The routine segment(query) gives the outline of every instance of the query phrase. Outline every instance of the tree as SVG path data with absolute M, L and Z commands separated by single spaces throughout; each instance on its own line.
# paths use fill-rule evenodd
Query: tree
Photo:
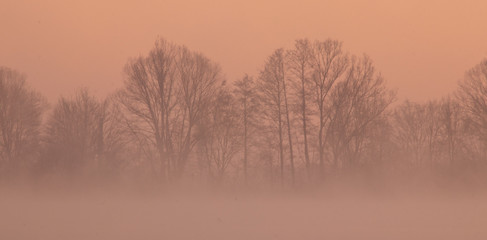
M 294 157 L 293 144 L 291 130 L 290 112 L 289 107 L 288 94 L 287 85 L 288 77 L 283 75 L 282 84 L 284 100 L 285 112 L 287 127 L 287 134 L 289 146 L 290 163 L 292 184 L 295 184 L 295 172 Z M 287 66 L 287 59 L 284 53 L 280 53 L 285 56 L 282 56 L 284 63 L 284 68 L 288 67 Z
M 203 123 L 201 135 L 202 133 L 204 135 L 201 140 L 208 166 L 210 176 L 218 185 L 222 181 L 226 171 L 236 154 L 240 151 L 241 137 L 241 131 L 240 124 L 241 120 L 236 108 L 236 100 L 227 89 L 223 88 L 218 93 L 215 99 L 212 103 L 209 111 L 210 113 L 207 117 L 207 121 Z
M 279 144 L 278 147 L 278 152 L 280 168 L 280 176 L 281 184 L 284 184 L 284 159 L 283 126 L 284 122 L 283 118 L 284 110 L 284 92 L 283 83 L 285 80 L 285 66 L 283 49 L 278 49 L 268 58 L 257 82 L 257 86 L 259 93 L 259 99 L 263 107 L 263 116 L 266 118 L 262 120 L 268 124 L 270 128 L 277 132 Z
M 147 57 L 141 57 L 129 60 L 125 68 L 125 85 L 119 95 L 123 107 L 128 114 L 126 119 L 130 129 L 136 135 L 140 142 L 150 146 L 156 150 L 160 175 L 163 179 L 174 178 L 179 178 L 182 174 L 193 148 L 199 140 L 196 136 L 194 129 L 198 122 L 208 114 L 208 108 L 222 83 L 219 66 L 211 61 L 201 54 L 193 52 L 182 46 L 177 46 L 162 39 L 158 39 L 154 47 Z
M 290 71 L 295 79 L 295 87 L 298 98 L 300 101 L 298 105 L 299 112 L 302 125 L 302 129 L 306 170 L 308 177 L 311 175 L 311 163 L 309 153 L 308 134 L 310 121 L 309 120 L 310 110 L 307 102 L 311 93 L 311 83 L 312 67 L 311 63 L 312 59 L 312 45 L 310 41 L 306 39 L 300 39 L 295 42 L 294 49 L 288 51 L 288 63 Z
M 438 157 L 438 150 L 440 147 L 442 141 L 440 120 L 438 112 L 440 106 L 437 102 L 431 101 L 423 104 L 407 101 L 395 108 L 394 115 L 394 119 L 395 137 L 397 145 L 401 147 L 405 155 L 412 155 L 411 165 L 418 167 L 422 167 L 427 166 L 432 167 L 436 158 Z
M 179 80 L 178 85 L 180 89 L 179 102 L 182 103 L 179 107 L 179 111 L 183 113 L 180 119 L 177 135 L 176 146 L 178 158 L 173 164 L 175 167 L 176 177 L 179 177 L 182 173 L 192 150 L 199 140 L 198 138 L 194 136 L 193 130 L 200 120 L 205 118 L 212 103 L 220 88 L 224 83 L 221 78 L 219 66 L 213 63 L 201 54 L 190 52 L 187 48 L 182 48 L 177 66 Z
M 481 162 L 485 164 L 487 161 L 487 83 L 487 59 L 484 59 L 478 64 L 466 72 L 464 79 L 459 82 L 456 97 L 465 114 L 465 130 L 470 137 L 468 145 L 466 147 L 470 156 L 464 156 L 463 159 L 471 159 L 477 162 Z
M 459 82 L 459 88 L 456 96 L 470 118 L 472 123 L 478 131 L 480 137 L 483 141 L 487 141 L 487 59 L 483 59 L 478 65 L 467 71 L 463 80 Z
M 126 121 L 129 128 L 135 136 L 145 153 L 150 153 L 152 149 L 146 149 L 150 146 L 154 146 L 159 156 L 160 173 L 163 178 L 166 177 L 170 167 L 170 162 L 169 157 L 173 151 L 171 141 L 172 141 L 171 130 L 173 130 L 172 122 L 176 114 L 177 93 L 176 86 L 176 59 L 178 50 L 177 46 L 162 39 L 156 41 L 155 46 L 150 53 L 148 57 L 141 57 L 129 60 L 125 67 L 125 76 L 126 76 L 124 89 L 119 94 L 121 104 L 128 113 Z M 155 168 L 151 162 L 152 170 L 155 171 Z
M 0 167 L 11 171 L 14 168 L 30 164 L 34 161 L 34 157 L 38 151 L 40 129 L 43 113 L 46 108 L 46 104 L 44 98 L 37 92 L 29 88 L 25 82 L 26 76 L 14 70 L 4 67 L 0 67 Z
M 242 118 L 241 124 L 243 125 L 243 160 L 244 182 L 247 183 L 248 181 L 248 166 L 249 144 L 249 133 L 252 133 L 255 128 L 256 115 L 258 106 L 258 103 L 256 93 L 255 84 L 252 77 L 245 75 L 243 78 L 235 82 L 235 87 L 234 94 L 239 107 L 239 111 Z
M 360 157 L 365 150 L 369 139 L 374 135 L 373 131 L 377 131 L 377 125 L 384 120 L 387 107 L 393 102 L 395 93 L 386 89 L 384 80 L 376 71 L 370 58 L 364 55 L 360 58 L 352 57 L 349 68 L 347 69 L 344 80 L 337 83 L 331 94 L 329 104 L 327 104 L 327 120 L 329 124 L 327 128 L 326 138 L 325 142 L 330 148 L 334 158 L 334 165 L 337 166 L 338 162 L 342 157 L 345 161 L 341 164 L 346 167 L 357 165 Z
M 461 105 L 452 97 L 448 96 L 440 101 L 439 118 L 440 122 L 442 126 L 443 130 L 444 137 L 446 138 L 447 160 L 450 166 L 455 163 L 459 153 L 459 151 L 463 146 L 463 136 L 461 136 L 465 134 L 465 117 Z
M 85 88 L 77 92 L 73 98 L 61 97 L 55 106 L 52 113 L 48 119 L 46 133 L 44 138 L 45 146 L 45 152 L 41 161 L 41 167 L 45 170 L 57 171 L 61 173 L 79 174 L 83 171 L 93 172 L 104 169 L 114 170 L 118 168 L 121 164 L 118 160 L 122 159 L 123 153 L 122 149 L 126 146 L 128 139 L 124 127 L 119 120 L 121 117 L 113 101 L 109 100 L 100 101 L 91 95 Z
M 345 71 L 348 65 L 348 56 L 342 51 L 342 43 L 338 41 L 329 39 L 322 42 L 315 42 L 313 45 L 312 65 L 313 69 L 313 73 L 312 77 L 314 92 L 314 102 L 317 109 L 318 117 L 318 140 L 319 162 L 320 174 L 323 178 L 324 172 L 325 138 L 326 127 L 328 124 L 326 114 L 327 116 L 326 105 L 328 100 L 329 94 L 337 81 L 339 80 Z

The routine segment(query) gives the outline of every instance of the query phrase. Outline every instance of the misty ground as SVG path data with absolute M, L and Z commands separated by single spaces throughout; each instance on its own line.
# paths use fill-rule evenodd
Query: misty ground
M 329 188 L 325 191 L 299 191 L 291 190 L 266 192 L 260 191 L 239 192 L 235 191 L 196 190 L 146 191 L 114 191 L 101 188 L 81 189 L 51 189 L 35 187 L 10 187 L 2 186 L 0 194 L 0 239 L 103 239 L 107 240 L 138 239 L 487 239 L 487 194 L 477 191 L 460 191 L 406 190 L 374 192 L 347 187 Z

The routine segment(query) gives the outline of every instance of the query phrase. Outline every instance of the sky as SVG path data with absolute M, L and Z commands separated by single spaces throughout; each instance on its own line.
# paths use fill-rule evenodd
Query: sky
M 147 54 L 158 36 L 200 52 L 220 64 L 227 79 L 232 81 L 241 77 L 246 73 L 256 75 L 267 57 L 274 50 L 281 47 L 291 48 L 296 39 L 307 38 L 314 40 L 336 39 L 342 41 L 346 50 L 354 54 L 368 54 L 387 81 L 389 87 L 397 90 L 399 101 L 407 98 L 417 101 L 439 98 L 454 91 L 457 83 L 463 76 L 465 72 L 487 57 L 487 1 L 461 0 L 438 1 L 434 0 L 366 0 L 303 0 L 297 1 L 257 0 L 163 1 L 136 0 L 132 1 L 96 0 L 75 1 L 69 0 L 1 0 L 0 5 L 0 66 L 10 67 L 26 74 L 29 84 L 46 96 L 50 102 L 55 102 L 59 96 L 70 96 L 78 87 L 88 88 L 99 97 L 104 96 L 121 87 L 123 82 L 123 67 L 129 58 Z

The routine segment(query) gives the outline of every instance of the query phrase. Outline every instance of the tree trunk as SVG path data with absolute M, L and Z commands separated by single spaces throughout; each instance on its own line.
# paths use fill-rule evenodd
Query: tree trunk
M 244 184 L 247 185 L 248 178 L 247 171 L 247 163 L 248 165 L 247 159 L 248 153 L 247 140 L 247 100 L 245 97 L 244 104 L 244 158 L 243 162 L 244 178 Z
M 283 78 L 283 91 L 285 104 L 286 116 L 287 123 L 288 137 L 290 153 L 290 158 L 291 172 L 292 182 L 293 186 L 295 182 L 295 171 L 294 167 L 293 148 L 291 132 L 291 129 L 289 113 L 287 97 L 286 86 L 285 78 Z
M 308 178 L 311 176 L 311 172 L 310 174 L 311 168 L 310 163 L 308 146 L 307 135 L 307 129 L 306 108 L 306 99 L 305 86 L 305 82 L 304 69 L 302 69 L 301 73 L 302 95 L 302 117 L 303 127 L 304 147 L 305 161 Z
M 281 185 L 284 185 L 284 162 L 283 158 L 284 158 L 283 148 L 282 125 L 281 108 L 280 101 L 280 97 L 278 97 L 278 121 L 279 139 L 279 151 L 280 167 L 280 171 Z
M 321 105 L 320 108 L 320 117 L 319 132 L 318 136 L 319 140 L 319 165 L 320 177 L 323 178 L 324 176 L 324 152 L 323 133 L 323 110 Z

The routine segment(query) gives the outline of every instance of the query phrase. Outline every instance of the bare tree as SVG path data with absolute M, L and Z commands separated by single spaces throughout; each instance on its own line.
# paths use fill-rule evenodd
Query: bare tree
M 26 165 L 33 162 L 33 157 L 36 153 L 38 149 L 39 139 L 39 132 L 42 119 L 42 115 L 46 106 L 44 98 L 38 93 L 30 89 L 26 84 L 24 75 L 14 70 L 4 67 L 0 67 L 0 169 L 4 168 L 12 170 L 12 168 Z
M 430 101 L 425 105 L 426 111 L 426 122 L 425 120 L 426 126 L 427 145 L 428 157 L 428 166 L 432 170 L 439 157 L 440 153 L 439 153 L 442 142 L 442 128 L 440 120 L 441 120 L 440 114 L 441 106 L 440 102 L 434 101 Z
M 46 132 L 44 140 L 46 150 L 41 161 L 41 167 L 51 170 L 69 173 L 81 173 L 80 171 L 86 170 L 91 172 L 103 169 L 115 169 L 121 165 L 117 160 L 123 154 L 122 150 L 128 140 L 125 136 L 123 127 L 119 120 L 120 116 L 113 103 L 109 100 L 101 101 L 90 95 L 88 90 L 84 89 L 77 92 L 77 94 L 72 98 L 61 97 L 55 106 L 52 113 L 48 119 Z
M 485 59 L 476 66 L 468 71 L 467 72 L 464 79 L 459 83 L 459 87 L 457 95 L 459 101 L 466 112 L 477 129 L 479 134 L 483 141 L 487 141 L 487 59 Z
M 394 118 L 395 140 L 398 145 L 401 146 L 404 152 L 403 154 L 412 154 L 414 161 L 410 162 L 414 165 L 417 164 L 421 161 L 423 149 L 426 142 L 426 138 L 423 124 L 425 119 L 424 116 L 424 110 L 419 104 L 408 101 L 406 101 L 399 106 L 395 108 L 394 114 Z
M 125 87 L 121 92 L 119 96 L 123 107 L 130 114 L 126 120 L 128 126 L 134 134 L 142 147 L 147 149 L 143 152 L 150 152 L 145 143 L 150 143 L 150 146 L 154 146 L 159 156 L 160 174 L 166 179 L 170 166 L 169 157 L 173 155 L 171 130 L 173 132 L 172 126 L 176 113 L 175 107 L 177 102 L 176 79 L 176 59 L 178 50 L 177 46 L 162 39 L 159 39 L 150 53 L 148 57 L 141 57 L 129 60 L 125 68 L 126 79 L 125 80 Z
M 179 124 L 179 131 L 175 132 L 177 138 L 174 142 L 178 153 L 178 157 L 173 164 L 174 165 L 177 177 L 181 175 L 188 160 L 190 154 L 193 148 L 199 139 L 194 137 L 193 130 L 198 121 L 204 118 L 205 114 L 208 114 L 208 108 L 217 94 L 221 85 L 220 70 L 218 66 L 202 55 L 198 53 L 193 53 L 183 47 L 180 52 L 180 56 L 176 66 L 179 78 L 178 85 L 180 92 L 179 102 L 183 104 L 178 106 L 178 110 L 182 115 Z
M 207 117 L 208 118 L 207 122 L 203 126 L 204 129 L 202 133 L 204 135 L 201 142 L 203 144 L 208 165 L 208 169 L 211 177 L 218 184 L 220 184 L 230 163 L 231 163 L 236 154 L 240 151 L 241 137 L 241 120 L 236 108 L 236 101 L 229 91 L 224 88 L 222 88 L 215 99 L 211 104 L 210 113 Z
M 234 94 L 239 105 L 240 116 L 241 115 L 243 119 L 242 123 L 243 127 L 243 161 L 244 181 L 247 185 L 248 179 L 248 170 L 249 140 L 249 133 L 252 133 L 255 128 L 255 121 L 258 105 L 256 93 L 255 84 L 252 77 L 245 75 L 242 79 L 235 82 L 235 87 Z
M 134 146 L 132 143 L 133 139 L 131 134 L 125 123 L 121 121 L 124 117 L 116 95 L 111 95 L 101 101 L 99 99 L 100 108 L 99 115 L 100 113 L 98 124 L 98 143 L 99 141 L 96 152 L 98 169 L 107 172 L 115 172 L 118 170 L 123 170 L 129 163 L 132 159 L 134 154 L 131 152 Z
M 292 183 L 294 186 L 295 182 L 295 172 L 294 157 L 293 144 L 291 130 L 291 125 L 290 114 L 288 96 L 287 84 L 288 78 L 287 76 L 282 76 L 284 77 L 282 80 L 283 92 L 284 100 L 285 112 L 287 127 L 287 133 L 289 148 L 290 161 L 291 173 L 291 177 Z M 286 62 L 287 60 L 285 55 L 284 57 L 284 53 L 281 53 L 284 60 L 284 66 L 285 70 L 284 73 L 287 73 L 286 69 L 287 65 Z
M 394 115 L 395 138 L 397 143 L 403 150 L 405 155 L 412 155 L 411 164 L 416 167 L 433 166 L 434 161 L 438 156 L 438 150 L 441 144 L 441 129 L 438 112 L 440 108 L 439 104 L 436 102 L 429 102 L 422 104 L 407 101 L 395 108 Z
M 474 160 L 471 162 L 487 163 L 487 80 L 487 59 L 484 59 L 478 64 L 466 72 L 464 79 L 460 81 L 456 95 L 459 103 L 465 113 L 465 132 L 469 135 L 469 139 L 465 139 L 462 141 L 468 141 L 466 148 L 468 155 L 462 157 L 465 159 L 469 159 Z
M 359 58 L 353 57 L 346 73 L 346 78 L 342 81 L 338 83 L 331 93 L 330 103 L 327 109 L 327 116 L 329 124 L 327 129 L 326 144 L 329 144 L 334 157 L 334 164 L 337 165 L 339 160 L 343 154 L 347 154 L 346 161 L 342 165 L 349 166 L 356 165 L 363 152 L 367 142 L 373 131 L 378 130 L 374 127 L 385 118 L 385 111 L 394 99 L 395 93 L 386 89 L 384 80 L 375 70 L 372 62 L 369 57 L 365 56 Z
M 199 120 L 208 112 L 208 107 L 222 81 L 219 67 L 201 54 L 193 52 L 184 47 L 177 46 L 162 39 L 159 39 L 147 57 L 140 57 L 129 61 L 125 68 L 126 79 L 124 88 L 119 95 L 124 109 L 128 112 L 127 121 L 129 128 L 137 135 L 140 142 L 148 143 L 156 149 L 159 161 L 159 172 L 163 179 L 170 177 L 178 178 L 182 174 L 191 152 L 198 140 L 195 136 L 194 129 Z
M 300 119 L 302 123 L 302 129 L 306 170 L 308 177 L 311 175 L 311 164 L 309 152 L 308 135 L 310 121 L 309 120 L 310 111 L 307 102 L 311 93 L 311 83 L 312 67 L 311 63 L 312 59 L 312 45 L 310 41 L 306 39 L 300 39 L 295 42 L 294 49 L 288 51 L 289 62 L 288 62 L 290 71 L 296 79 L 295 86 L 298 98 L 300 101 L 298 108 L 300 112 Z
M 282 49 L 278 49 L 268 58 L 258 80 L 257 85 L 259 93 L 259 98 L 264 108 L 263 110 L 264 120 L 266 123 L 270 124 L 270 128 L 275 129 L 277 133 L 279 143 L 278 148 L 280 168 L 280 176 L 281 184 L 284 184 L 284 148 L 283 137 L 284 139 L 283 126 L 284 122 L 283 115 L 285 111 L 284 106 L 284 91 L 283 84 L 285 76 L 285 65 L 283 51 Z
M 348 65 L 348 56 L 342 51 L 342 43 L 338 41 L 329 39 L 322 42 L 314 42 L 313 47 L 312 63 L 313 69 L 313 76 L 312 76 L 314 92 L 314 103 L 317 108 L 318 118 L 318 140 L 319 162 L 320 175 L 324 177 L 325 136 L 327 121 L 327 114 L 326 105 L 329 94 L 337 81 L 338 81 L 345 71 Z
M 463 136 L 461 136 L 465 134 L 465 117 L 461 105 L 452 97 L 448 96 L 440 102 L 439 116 L 439 120 L 442 126 L 443 130 L 443 134 L 446 139 L 446 143 L 448 165 L 452 166 L 451 165 L 456 162 L 459 152 L 463 145 Z

